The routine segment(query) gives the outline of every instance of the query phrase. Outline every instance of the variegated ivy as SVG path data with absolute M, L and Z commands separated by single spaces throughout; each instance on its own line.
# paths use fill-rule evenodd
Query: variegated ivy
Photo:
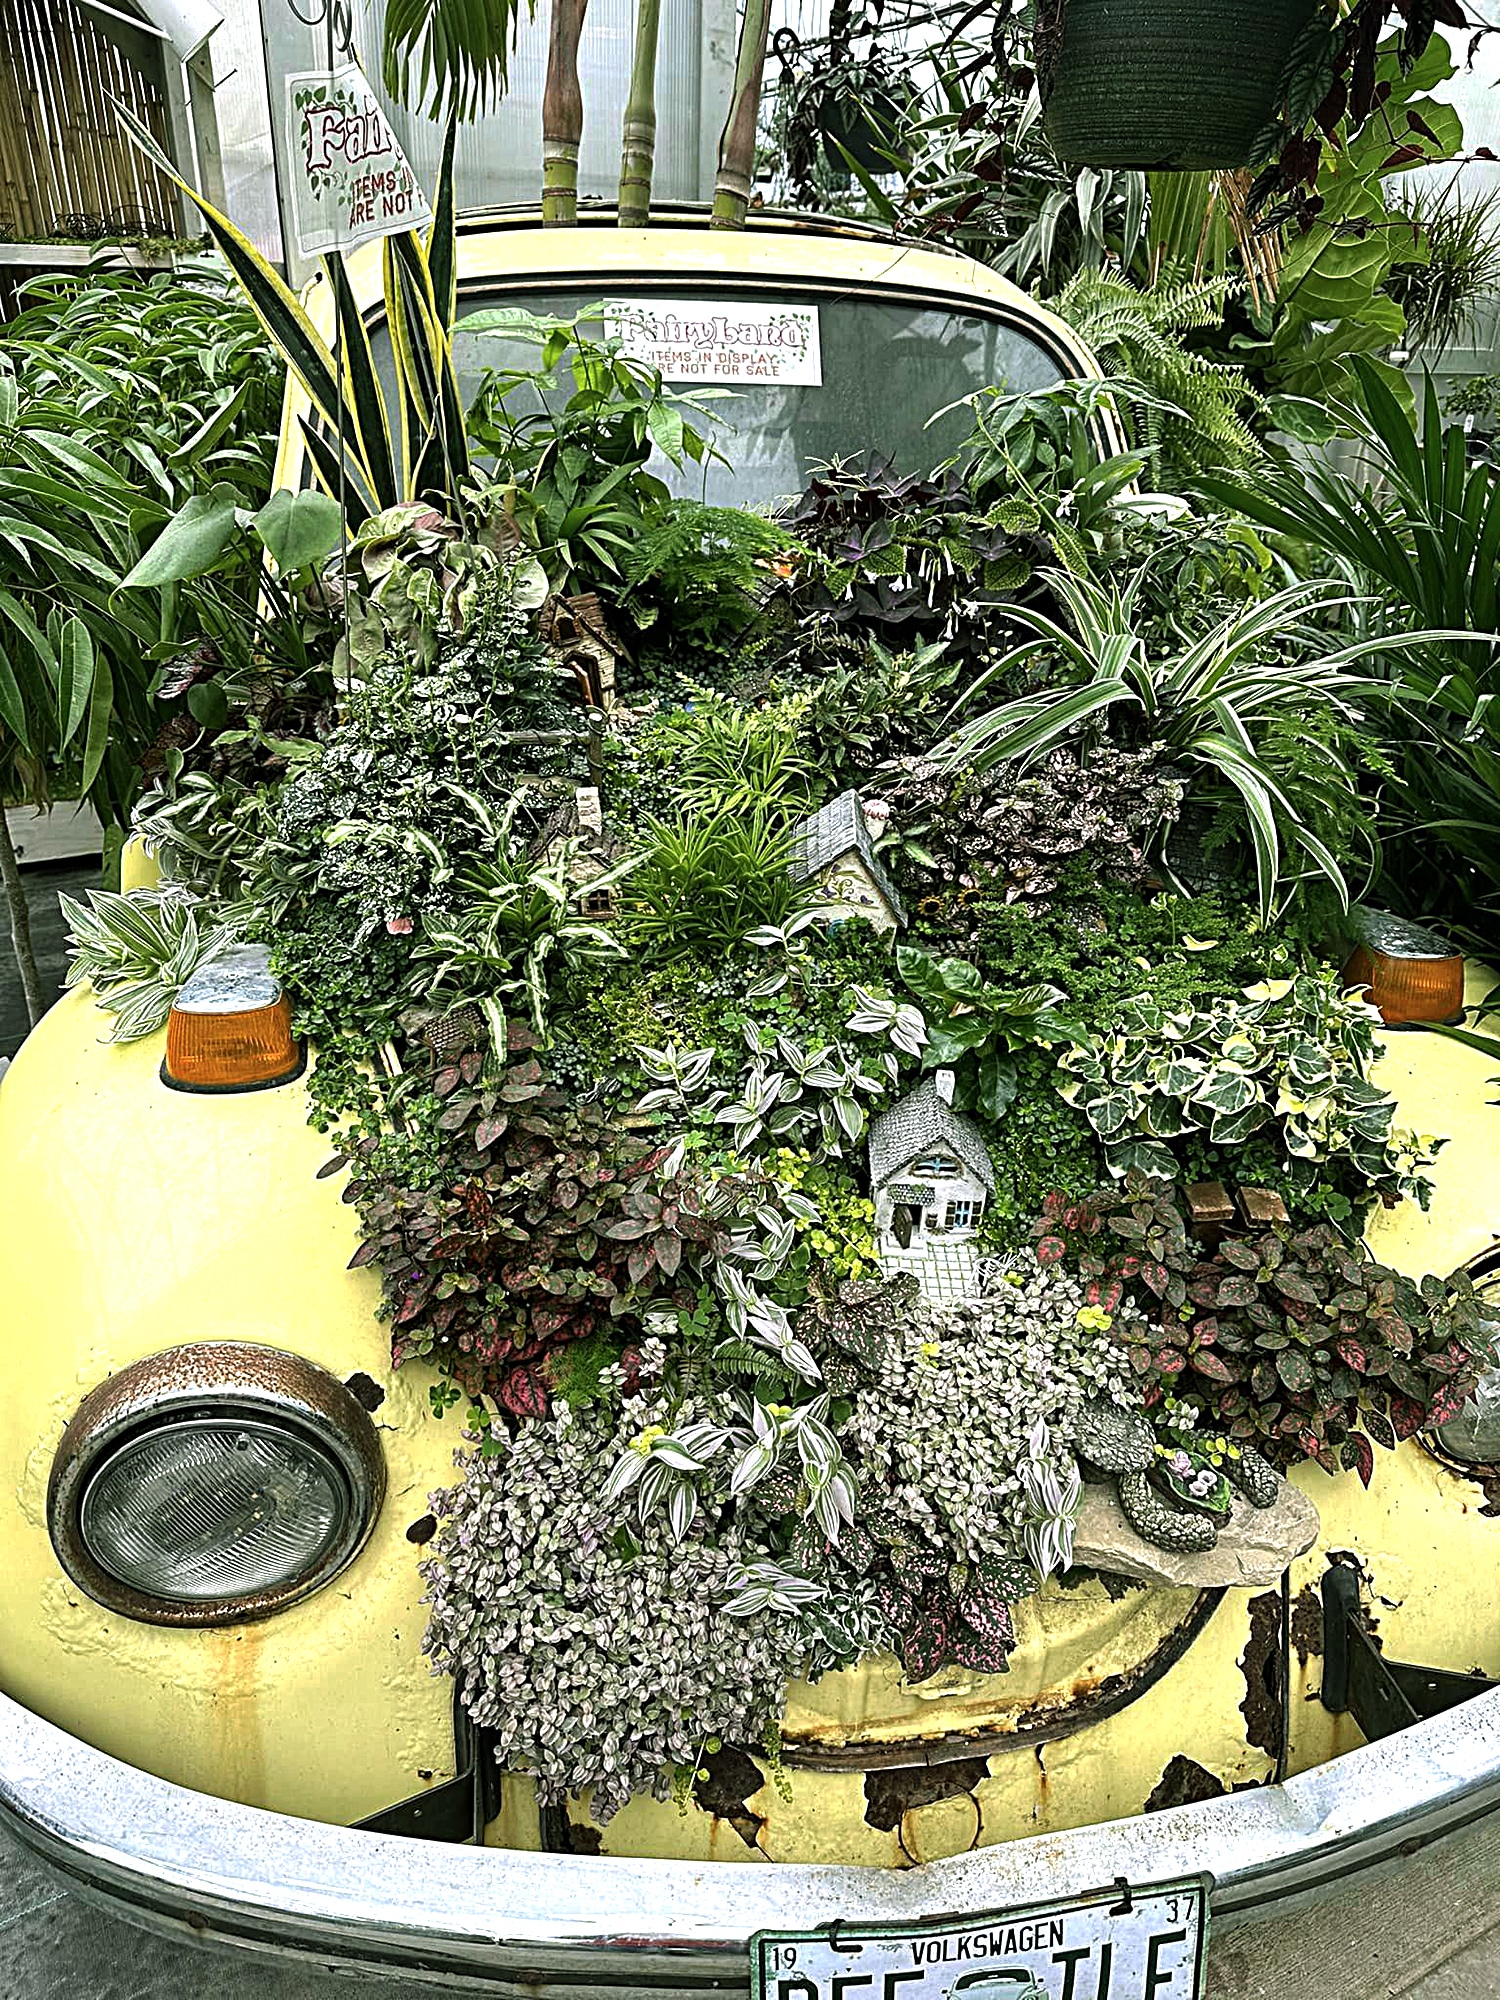
M 1169 1141 L 1201 1132 L 1215 1145 L 1240 1145 L 1263 1130 L 1278 1140 L 1293 1181 L 1330 1161 L 1342 1161 L 1374 1192 L 1412 1196 L 1425 1206 L 1431 1188 L 1422 1173 L 1442 1142 L 1394 1127 L 1395 1098 L 1368 1079 L 1380 1014 L 1329 970 L 1248 987 L 1240 998 L 1218 998 L 1207 1009 L 1171 1011 L 1146 994 L 1126 1001 L 1111 1032 L 1076 1044 L 1060 1054 L 1061 1095 L 1084 1112 L 1104 1145 L 1110 1171 L 1118 1179 L 1133 1170 L 1175 1180 L 1180 1166 Z

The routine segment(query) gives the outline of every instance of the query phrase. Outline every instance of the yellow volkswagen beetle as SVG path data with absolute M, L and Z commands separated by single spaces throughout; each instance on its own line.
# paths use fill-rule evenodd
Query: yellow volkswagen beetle
M 422 1549 L 435 1528 L 428 1495 L 451 1482 L 455 1427 L 433 1418 L 418 1369 L 394 1371 L 374 1274 L 346 1268 L 359 1239 L 291 1064 L 238 1091 L 193 1088 L 193 1036 L 278 1007 L 274 982 L 231 972 L 183 996 L 168 1032 L 124 1047 L 107 1043 L 87 990 L 71 992 L 31 1035 L 0 1088 L 0 1802 L 17 1832 L 63 1870 L 135 1915 L 351 1968 L 429 1970 L 506 1991 L 753 1990 L 786 2000 L 1015 1991 L 1045 1945 L 1056 1997 L 1105 2000 L 1114 1924 L 1123 2000 L 1239 1991 L 1226 1943 L 1213 1988 L 1202 1988 L 1209 1904 L 1222 1935 L 1424 1842 L 1477 1838 L 1500 1795 L 1500 1630 L 1493 1594 L 1500 1426 L 1470 1419 L 1391 1455 L 1372 1489 L 1304 1466 L 1294 1482 L 1312 1504 L 1297 1558 L 1247 1542 L 1122 1590 L 1049 1587 L 1022 1607 L 1008 1675 L 949 1670 L 914 1688 L 889 1658 L 789 1691 L 779 1769 L 743 1751 L 724 1755 L 682 1802 L 636 1799 L 600 1830 L 582 1807 L 540 1808 L 525 1776 L 496 1773 L 423 1654 Z M 811 464 L 866 446 L 930 457 L 933 416 L 987 382 L 1026 390 L 1095 371 L 1071 332 L 985 267 L 858 231 L 769 216 L 736 235 L 671 212 L 649 234 L 482 215 L 460 225 L 460 314 L 503 303 L 566 316 L 607 293 L 682 325 L 735 324 L 770 303 L 813 308 L 821 355 L 816 381 L 739 385 L 732 470 L 710 469 L 709 496 L 758 503 L 801 485 Z M 1402 1270 L 1487 1269 L 1500 1215 L 1488 1058 L 1449 1039 L 1391 1035 L 1379 1074 L 1410 1122 L 1445 1135 L 1431 1210 L 1382 1213 L 1371 1246 Z M 247 1561 L 221 1502 L 224 1465 L 241 1460 L 278 1524 Z M 966 1939 L 982 1921 L 992 1953 L 1023 1959 L 1012 1982 L 965 1984 Z M 379 347 L 377 250 L 351 259 L 351 282 Z M 279 484 L 303 479 L 296 395 L 289 400 Z M 155 879 L 138 842 L 126 854 L 126 887 Z M 315 284 L 308 307 L 328 328 L 332 301 Z M 459 371 L 479 364 L 459 321 Z

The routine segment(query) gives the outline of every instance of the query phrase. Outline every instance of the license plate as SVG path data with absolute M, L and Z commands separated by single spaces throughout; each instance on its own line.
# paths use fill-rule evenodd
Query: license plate
M 1077 1898 L 972 1916 L 951 1914 L 908 1925 L 837 1924 L 814 1931 L 763 1931 L 751 1938 L 752 2000 L 1200 2000 L 1208 1932 L 1207 1876 L 1123 1890 L 1120 1886 Z

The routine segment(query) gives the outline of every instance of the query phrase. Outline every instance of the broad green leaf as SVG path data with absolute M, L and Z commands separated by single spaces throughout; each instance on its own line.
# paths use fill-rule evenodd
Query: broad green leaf
M 96 660 L 93 644 L 87 628 L 79 618 L 71 616 L 62 627 L 57 647 L 58 673 L 58 708 L 61 750 L 66 750 L 89 712 L 94 683 Z
M 122 588 L 153 588 L 202 575 L 215 565 L 232 539 L 236 525 L 237 496 L 233 488 L 219 484 L 210 493 L 191 496 L 167 524 L 155 542 L 123 580 Z
M 108 746 L 113 707 L 113 681 L 108 659 L 102 655 L 97 656 L 88 716 L 80 791 L 86 796 L 98 777 Z
M 281 574 L 303 570 L 320 562 L 340 546 L 343 539 L 342 515 L 336 499 L 312 490 L 294 493 L 280 488 L 254 516 L 254 526 Z

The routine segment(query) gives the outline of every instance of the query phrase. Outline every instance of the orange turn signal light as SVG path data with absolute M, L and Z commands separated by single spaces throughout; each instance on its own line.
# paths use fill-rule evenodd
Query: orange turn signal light
M 1427 1024 L 1453 1025 L 1463 1020 L 1465 960 L 1446 940 L 1425 928 L 1373 910 L 1351 912 L 1358 941 L 1343 970 L 1345 985 L 1365 987 L 1387 1027 Z
M 303 1068 L 303 1053 L 292 1032 L 290 1005 L 269 967 L 269 955 L 263 946 L 241 946 L 225 952 L 198 970 L 181 990 L 169 1016 L 162 1081 L 184 1091 L 233 1092 L 266 1088 L 292 1080 Z

